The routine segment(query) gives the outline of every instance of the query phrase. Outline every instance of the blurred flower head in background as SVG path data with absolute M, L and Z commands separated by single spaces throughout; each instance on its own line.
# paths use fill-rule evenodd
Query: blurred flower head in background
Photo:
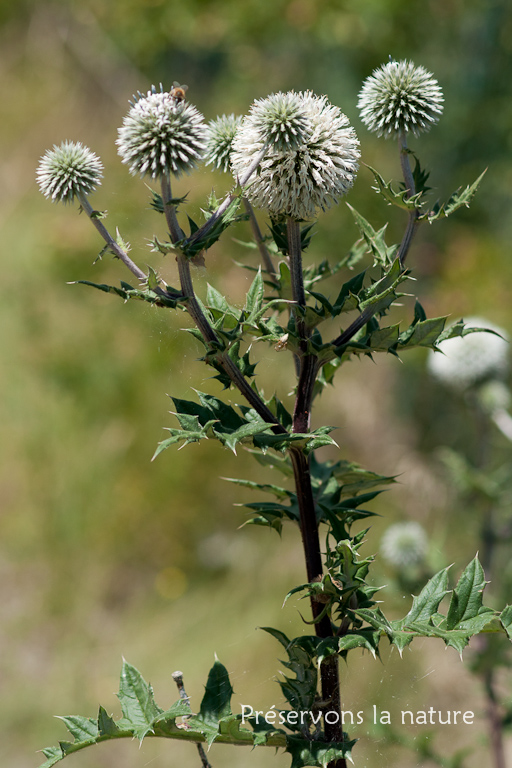
M 358 139 L 346 116 L 323 96 L 319 97 L 310 92 L 296 93 L 277 93 L 254 103 L 248 115 L 244 119 L 233 141 L 232 171 L 235 178 L 242 177 L 266 146 L 267 150 L 246 190 L 246 196 L 254 206 L 267 210 L 275 217 L 290 217 L 298 221 L 314 219 L 319 209 L 326 210 L 351 188 L 356 176 L 360 154 Z
M 99 158 L 89 149 L 79 142 L 75 143 L 66 141 L 59 146 L 54 145 L 53 150 L 48 150 L 41 159 L 37 170 L 36 177 L 41 192 L 53 202 L 71 203 L 76 197 L 84 196 L 94 191 L 101 183 L 103 166 Z
M 398 568 L 403 567 L 419 565 L 424 561 L 428 550 L 428 538 L 423 528 L 418 522 L 402 522 L 391 525 L 384 534 L 381 541 L 380 551 L 384 559 L 390 564 Z
M 464 390 L 493 379 L 497 380 L 501 379 L 506 375 L 509 365 L 509 346 L 505 330 L 480 317 L 472 317 L 467 319 L 466 326 L 487 329 L 495 333 L 476 332 L 445 340 L 439 344 L 439 352 L 430 351 L 427 364 L 430 374 L 443 384 L 455 390 Z
M 411 132 L 416 136 L 427 131 L 438 121 L 443 109 L 443 97 L 441 88 L 434 76 L 421 66 L 416 66 L 411 62 L 405 61 L 391 61 L 377 69 L 365 81 L 359 95 L 358 107 L 360 111 L 361 119 L 368 129 L 385 138 L 394 137 Z
M 178 177 L 193 170 L 202 159 L 206 146 L 207 128 L 203 117 L 195 107 L 182 99 L 164 91 L 157 92 L 154 86 L 145 96 L 139 94 L 125 118 L 118 132 L 118 151 L 123 163 L 127 164 L 132 174 L 150 175 L 153 179 L 171 174 Z

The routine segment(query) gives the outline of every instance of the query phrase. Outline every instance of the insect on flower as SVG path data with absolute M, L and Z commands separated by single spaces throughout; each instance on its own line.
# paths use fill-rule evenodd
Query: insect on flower
M 168 94 L 178 102 L 184 101 L 186 97 L 186 92 L 188 89 L 188 85 L 180 85 L 177 81 L 173 81 L 173 87 Z

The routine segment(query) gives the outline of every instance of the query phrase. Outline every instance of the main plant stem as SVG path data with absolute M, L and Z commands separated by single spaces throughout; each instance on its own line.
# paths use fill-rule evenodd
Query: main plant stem
M 305 321 L 306 298 L 303 279 L 300 228 L 299 222 L 288 218 L 287 225 L 288 247 L 296 332 L 299 338 L 300 360 L 296 399 L 293 418 L 293 433 L 307 433 L 310 428 L 310 418 L 314 387 L 319 368 L 317 356 L 308 350 L 309 331 Z M 323 573 L 323 564 L 319 536 L 315 502 L 312 488 L 309 459 L 302 448 L 292 447 L 290 451 L 300 516 L 300 526 L 306 566 L 308 582 L 320 581 Z M 324 712 L 334 711 L 340 714 L 339 721 L 334 724 L 327 722 L 324 717 L 324 729 L 326 742 L 343 742 L 343 729 L 341 721 L 340 683 L 337 656 L 332 655 L 324 660 L 320 667 L 321 690 Z M 318 637 L 324 638 L 334 635 L 330 619 L 327 615 L 315 623 L 315 630 Z M 311 606 L 314 620 L 320 615 L 323 606 L 312 597 Z M 328 768 L 346 768 L 346 760 L 341 759 L 330 762 Z

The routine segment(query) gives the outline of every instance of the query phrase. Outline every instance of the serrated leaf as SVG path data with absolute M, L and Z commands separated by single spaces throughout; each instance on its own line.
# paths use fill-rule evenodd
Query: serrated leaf
M 121 673 L 118 696 L 121 706 L 124 718 L 119 727 L 123 728 L 128 726 L 132 729 L 135 736 L 141 741 L 152 729 L 153 720 L 162 714 L 163 710 L 158 707 L 155 702 L 152 689 L 135 667 L 124 661 Z
M 363 237 L 363 238 L 374 258 L 374 264 L 379 264 L 384 267 L 388 266 L 393 262 L 397 249 L 396 245 L 388 247 L 385 241 L 386 223 L 379 231 L 375 231 L 371 224 L 353 207 L 347 203 L 347 205 L 350 210 Z
M 293 492 L 273 484 L 263 484 L 248 480 L 231 478 L 222 478 L 225 480 L 232 483 L 255 490 L 257 490 L 275 495 L 279 499 L 289 499 L 294 496 Z
M 96 719 L 77 716 L 59 716 L 58 719 L 62 720 L 76 741 L 83 741 L 97 738 L 98 734 L 98 723 Z
M 432 577 L 421 591 L 419 595 L 413 598 L 413 603 L 411 608 L 407 615 L 401 620 L 397 622 L 392 622 L 393 628 L 401 629 L 409 625 L 413 622 L 429 621 L 430 617 L 437 611 L 439 605 L 443 599 L 450 591 L 448 588 L 448 572 L 449 568 L 444 568 Z
M 99 736 L 113 737 L 119 734 L 121 731 L 114 720 L 112 716 L 111 717 L 101 705 L 100 707 L 97 722 L 97 728 Z
M 287 736 L 287 742 L 286 751 L 290 753 L 292 757 L 291 768 L 302 768 L 305 766 L 317 766 L 320 768 L 325 768 L 328 764 L 337 760 L 346 758 L 351 760 L 351 750 L 355 743 L 355 740 L 340 742 L 332 742 L 328 744 L 318 741 L 305 740 L 294 736 Z
M 258 270 L 247 292 L 245 306 L 244 310 L 247 316 L 247 322 L 251 322 L 253 317 L 255 317 L 260 311 L 263 305 L 264 289 L 264 285 L 261 270 Z
M 446 317 L 441 317 L 437 318 L 433 318 L 418 322 L 412 327 L 399 336 L 398 343 L 399 348 L 405 347 L 422 346 L 431 348 L 435 346 L 444 328 L 446 321 Z
M 446 619 L 446 628 L 450 630 L 458 627 L 461 623 L 474 618 L 479 614 L 483 607 L 483 591 L 486 584 L 484 572 L 477 556 L 468 565 L 463 572 L 457 584 L 453 590 L 451 600 Z
M 230 682 L 228 671 L 219 661 L 216 660 L 209 673 L 204 695 L 200 707 L 200 716 L 205 722 L 217 727 L 220 719 L 232 714 L 230 702 L 233 694 L 233 689 Z
M 80 284 L 95 288 L 103 292 L 117 295 L 126 301 L 130 299 L 140 300 L 154 305 L 172 308 L 176 308 L 178 304 L 184 300 L 182 295 L 170 286 L 166 286 L 166 291 L 159 288 L 153 290 L 149 289 L 145 290 L 141 289 L 136 289 L 122 280 L 120 288 L 106 284 L 99 284 L 85 280 L 74 281 L 74 284 Z
M 385 199 L 390 205 L 394 205 L 409 211 L 417 210 L 421 210 L 422 190 L 413 196 L 409 196 L 409 190 L 404 188 L 397 191 L 393 189 L 392 182 L 385 182 L 380 173 L 370 166 L 367 166 L 372 173 L 376 182 L 376 186 L 372 188 Z
M 512 605 L 507 605 L 501 613 L 499 617 L 502 625 L 508 637 L 512 640 Z
M 461 192 L 461 187 L 453 193 L 447 202 L 441 205 L 437 204 L 432 210 L 423 214 L 418 218 L 427 220 L 431 222 L 441 218 L 446 218 L 463 206 L 468 207 L 478 188 L 486 172 L 487 168 L 472 184 L 465 187 Z

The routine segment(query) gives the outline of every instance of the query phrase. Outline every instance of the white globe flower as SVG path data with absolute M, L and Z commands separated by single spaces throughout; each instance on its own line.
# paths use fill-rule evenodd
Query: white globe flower
M 94 191 L 101 183 L 103 166 L 99 158 L 88 148 L 79 142 L 72 142 L 66 141 L 58 146 L 54 145 L 53 149 L 47 151 L 40 161 L 36 176 L 40 191 L 53 202 L 69 203 Z
M 159 92 L 153 87 L 147 94 L 136 99 L 119 129 L 117 143 L 122 162 L 128 165 L 132 174 L 148 175 L 155 178 L 172 174 L 177 177 L 194 169 L 202 158 L 206 147 L 207 128 L 203 117 L 193 105 L 173 95 L 173 91 L 169 92 Z
M 360 154 L 358 139 L 346 116 L 323 96 L 319 97 L 310 92 L 291 94 L 278 93 L 256 102 L 242 123 L 234 138 L 231 157 L 232 171 L 235 178 L 242 178 L 247 171 L 266 147 L 265 153 L 249 183 L 245 195 L 254 206 L 268 210 L 273 217 L 289 217 L 297 221 L 314 219 L 318 211 L 327 209 L 349 190 L 356 176 Z
M 359 95 L 358 107 L 362 121 L 370 131 L 387 138 L 411 132 L 416 136 L 427 131 L 438 121 L 443 109 L 443 95 L 437 80 L 427 70 L 408 61 L 391 61 L 377 69 L 365 81 Z

